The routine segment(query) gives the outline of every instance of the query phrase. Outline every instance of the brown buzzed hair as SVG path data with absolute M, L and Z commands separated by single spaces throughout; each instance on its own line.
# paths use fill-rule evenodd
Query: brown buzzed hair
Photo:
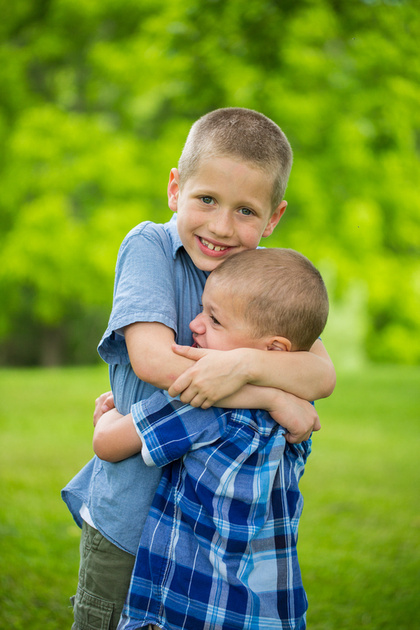
M 221 108 L 208 113 L 196 121 L 192 126 L 183 149 L 178 165 L 180 180 L 180 188 L 197 170 L 201 159 L 219 156 L 235 158 L 272 175 L 273 179 L 272 206 L 274 211 L 283 199 L 292 165 L 293 155 L 291 147 L 286 136 L 278 125 L 261 113 L 245 108 Z
M 324 329 L 327 320 L 329 307 L 327 290 L 321 275 L 314 265 L 304 256 L 295 250 L 282 248 L 270 249 L 245 250 L 228 258 L 211 273 L 210 279 L 227 292 L 234 306 L 249 327 L 256 339 L 268 336 L 281 336 L 286 338 L 292 343 L 292 350 L 309 350 Z

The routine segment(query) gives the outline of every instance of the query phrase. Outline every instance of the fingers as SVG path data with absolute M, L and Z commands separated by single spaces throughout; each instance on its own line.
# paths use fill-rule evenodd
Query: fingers
M 321 426 L 318 414 L 313 406 L 305 403 L 305 405 L 301 409 L 308 411 L 308 405 L 309 407 L 309 413 L 305 413 L 304 415 L 299 417 L 299 421 L 293 425 L 293 428 L 286 433 L 285 437 L 286 441 L 292 444 L 300 443 L 309 439 L 314 431 L 320 431 Z
M 114 399 L 113 396 L 112 392 L 108 392 L 103 402 L 102 403 L 102 408 L 105 412 L 115 407 Z
M 205 401 L 201 395 L 197 394 L 196 395 L 192 394 L 188 394 L 188 392 L 181 394 L 180 398 L 183 403 L 188 404 L 189 404 L 194 407 L 198 408 L 202 406 L 202 405 Z
M 187 405 L 191 405 L 193 407 L 201 407 L 201 409 L 207 409 L 213 405 L 215 401 L 208 397 L 206 393 L 194 387 L 190 382 L 185 389 L 178 389 L 182 386 L 177 386 L 175 389 L 173 386 L 168 389 L 168 394 L 173 397 L 179 394 L 180 401 Z M 177 394 L 173 393 L 177 390 Z
M 110 391 L 103 393 L 95 400 L 95 404 L 100 404 L 105 400 L 110 397 L 112 397 L 112 392 Z
M 187 371 L 180 375 L 169 388 L 168 392 L 170 396 L 175 397 L 187 390 L 187 389 L 191 384 L 192 380 L 187 369 Z M 181 397 L 182 402 L 190 402 L 186 401 Z
M 180 398 L 181 402 L 185 403 L 197 408 L 201 407 L 201 408 L 205 409 L 211 406 L 211 401 L 208 400 L 206 394 L 192 387 L 188 387 L 186 390 L 181 392 Z
M 189 346 L 184 346 L 176 344 L 172 344 L 172 350 L 177 354 L 186 358 L 196 361 L 205 356 L 209 352 L 205 349 L 201 348 L 196 348 Z
M 100 417 L 115 406 L 112 392 L 105 392 L 95 400 L 95 407 L 93 415 L 93 423 L 95 427 Z
M 180 395 L 180 399 L 182 402 L 192 404 L 192 400 L 197 396 L 199 397 L 201 403 L 207 397 L 205 391 L 207 383 L 201 378 L 197 376 L 195 368 L 196 364 L 181 374 L 168 389 L 169 395 L 173 397 Z M 201 404 L 195 404 L 193 406 L 201 407 Z
M 300 443 L 307 440 L 311 438 L 312 432 L 321 430 L 321 425 L 318 417 L 317 417 L 314 424 L 310 429 L 303 433 L 302 432 L 296 433 L 287 432 L 285 436 L 286 441 L 292 444 Z
M 285 436 L 286 441 L 291 444 L 297 444 L 307 440 L 310 438 L 312 431 L 308 431 L 307 433 L 303 434 L 294 434 L 287 432 Z

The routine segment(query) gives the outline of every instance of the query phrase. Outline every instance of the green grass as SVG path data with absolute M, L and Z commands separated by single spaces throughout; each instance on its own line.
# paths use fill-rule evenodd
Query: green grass
M 314 630 L 395 629 L 402 630 L 420 627 L 420 523 L 419 500 L 420 476 L 420 368 L 379 367 L 339 377 L 336 391 L 329 400 L 319 402 L 317 406 L 324 429 L 314 437 L 313 450 L 301 486 L 306 500 L 300 531 L 299 555 L 310 606 L 308 613 L 308 628 Z
M 331 398 L 317 404 L 324 430 L 315 436 L 313 450 L 302 483 L 305 505 L 300 531 L 299 552 L 305 587 L 309 596 L 308 630 L 414 629 L 420 620 L 420 513 L 418 508 L 420 433 L 420 368 L 370 367 L 357 374 L 340 374 L 335 394 Z M 74 593 L 77 581 L 79 532 L 60 498 L 60 489 L 91 456 L 93 398 L 108 387 L 107 368 L 99 367 L 53 370 L 0 370 L 0 629 L 63 630 L 71 627 L 72 615 L 67 599 Z
M 74 594 L 77 583 L 79 531 L 60 497 L 60 489 L 91 457 L 92 416 L 94 397 L 109 388 L 106 368 L 102 367 L 59 370 L 0 370 L 0 439 L 1 447 L 0 472 L 0 629 L 63 630 L 72 626 L 72 612 L 69 606 L 69 597 Z

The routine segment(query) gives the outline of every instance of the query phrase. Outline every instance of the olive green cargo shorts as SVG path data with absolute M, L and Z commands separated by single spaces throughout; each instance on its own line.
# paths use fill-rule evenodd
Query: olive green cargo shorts
M 118 548 L 104 537 L 101 533 L 84 522 L 82 532 L 80 547 L 80 557 L 79 580 L 76 594 L 72 599 L 74 611 L 74 623 L 71 630 L 116 630 L 129 587 L 131 575 L 135 560 L 134 556 Z

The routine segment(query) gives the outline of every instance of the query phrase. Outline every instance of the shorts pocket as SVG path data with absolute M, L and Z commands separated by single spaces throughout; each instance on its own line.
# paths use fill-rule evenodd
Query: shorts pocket
M 102 599 L 89 593 L 78 586 L 76 595 L 74 598 L 74 623 L 71 630 L 111 630 L 111 624 L 114 608 L 113 602 Z M 117 618 L 115 626 L 116 627 L 118 620 Z

